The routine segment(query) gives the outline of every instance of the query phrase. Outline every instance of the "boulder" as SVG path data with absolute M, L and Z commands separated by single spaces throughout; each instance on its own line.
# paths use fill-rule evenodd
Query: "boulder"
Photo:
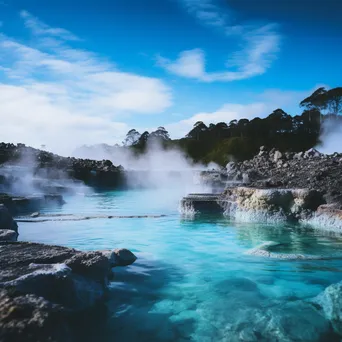
M 0 231 L 0 241 L 17 241 L 18 233 L 12 230 L 2 229 Z
M 137 259 L 137 257 L 130 251 L 127 249 L 124 248 L 120 249 L 116 249 L 112 251 L 104 251 L 102 252 L 108 259 L 111 267 L 122 266 L 127 266 L 133 264 Z
M 108 259 L 98 252 L 92 252 L 86 253 L 64 247 L 22 242 L 0 242 L 0 262 L 1 266 L 0 281 L 0 288 L 12 289 L 21 294 L 32 294 L 43 297 L 47 300 L 72 310 L 83 310 L 90 309 L 99 303 L 104 299 L 107 288 L 107 278 L 110 268 Z
M 282 157 L 282 153 L 279 151 L 275 151 L 274 156 L 274 162 L 276 162 L 277 164 L 278 160 L 280 160 Z
M 6 207 L 2 204 L 0 204 L 0 229 L 11 230 L 16 232 L 17 234 L 18 230 L 18 226 L 17 224 L 13 219 L 10 213 Z

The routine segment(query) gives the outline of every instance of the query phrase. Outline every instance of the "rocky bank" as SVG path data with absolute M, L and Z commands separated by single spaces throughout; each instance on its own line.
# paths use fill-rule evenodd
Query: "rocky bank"
M 274 149 L 269 150 L 262 145 L 259 152 L 253 159 L 240 162 L 229 162 L 224 170 L 216 171 L 207 171 L 202 173 L 202 179 L 204 183 L 212 185 L 215 193 L 221 190 L 217 201 L 226 215 L 241 221 L 271 222 L 288 221 L 305 223 L 331 230 L 342 231 L 342 154 L 325 155 L 314 149 L 305 152 L 295 153 L 289 152 L 283 153 Z M 195 208 L 198 204 L 194 202 Z
M 4 205 L 0 205 L 0 263 L 1 267 L 0 278 L 0 342 L 24 341 L 28 342 L 49 341 L 53 342 L 76 341 L 84 340 L 81 334 L 87 332 L 87 327 L 91 327 L 105 319 L 105 304 L 108 282 L 113 276 L 112 267 L 131 265 L 137 258 L 133 253 L 126 249 L 119 249 L 103 251 L 84 252 L 64 247 L 25 242 L 17 242 L 18 232 L 18 225 L 13 219 L 9 211 Z

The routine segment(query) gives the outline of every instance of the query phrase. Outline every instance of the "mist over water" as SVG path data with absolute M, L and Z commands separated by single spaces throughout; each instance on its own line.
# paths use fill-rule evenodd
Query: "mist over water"
M 35 154 L 28 149 L 22 152 L 20 158 L 6 163 L 0 166 L 0 175 L 5 179 L 0 184 L 0 192 L 2 192 L 17 196 L 23 196 L 25 197 L 46 194 L 55 194 L 61 192 L 68 192 L 73 193 L 88 194 L 92 193 L 92 190 L 81 182 L 76 181 L 72 179 L 62 170 L 54 168 L 46 169 L 37 167 L 39 162 Z
M 181 198 L 191 192 L 209 193 L 213 191 L 210 186 L 201 184 L 199 175 L 201 171 L 209 169 L 219 169 L 220 167 L 214 163 L 210 163 L 208 166 L 201 164 L 195 163 L 190 159 L 181 151 L 177 149 L 164 149 L 158 143 L 148 144 L 146 152 L 140 155 L 136 155 L 131 149 L 125 147 L 101 145 L 97 145 L 90 147 L 84 147 L 76 150 L 73 155 L 80 158 L 100 160 L 107 159 L 111 161 L 115 165 L 123 165 L 129 188 L 145 188 L 153 190 L 150 194 L 149 200 L 153 201 L 158 206 L 164 205 L 167 206 L 177 207 Z

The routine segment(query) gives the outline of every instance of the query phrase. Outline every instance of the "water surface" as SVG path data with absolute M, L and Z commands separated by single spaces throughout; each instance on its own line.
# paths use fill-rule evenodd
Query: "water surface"
M 330 325 L 305 301 L 321 293 L 327 286 L 342 279 L 342 260 L 287 261 L 263 258 L 244 254 L 247 250 L 267 241 L 281 242 L 280 253 L 324 254 L 335 253 L 341 249 L 342 238 L 336 235 L 289 225 L 278 226 L 250 224 L 236 224 L 220 216 L 199 216 L 194 219 L 182 217 L 178 213 L 176 200 L 169 200 L 167 188 L 164 192 L 147 191 L 106 192 L 66 198 L 67 204 L 61 208 L 44 210 L 50 214 L 69 214 L 86 216 L 99 215 L 167 215 L 159 218 L 120 218 L 20 224 L 20 239 L 67 246 L 83 250 L 94 250 L 127 247 L 139 257 L 133 266 L 115 269 L 115 279 L 111 284 L 109 304 L 111 315 L 107 325 L 89 339 L 95 341 L 282 341 L 335 341 L 337 337 L 330 334 Z

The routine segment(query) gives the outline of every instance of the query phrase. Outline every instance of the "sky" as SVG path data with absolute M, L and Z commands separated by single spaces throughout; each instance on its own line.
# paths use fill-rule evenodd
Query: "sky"
M 298 103 L 320 86 L 332 87 L 341 86 L 342 64 L 342 23 L 340 19 L 342 0 L 111 0 L 0 0 L 0 101 L 1 141 L 27 144 L 36 147 L 43 145 L 49 150 L 65 155 L 70 154 L 76 146 L 102 143 L 113 144 L 121 142 L 129 129 L 134 128 L 141 132 L 164 126 L 173 138 L 183 137 L 197 121 L 212 123 L 244 118 L 265 117 L 279 107 L 294 116 L 301 113 Z

